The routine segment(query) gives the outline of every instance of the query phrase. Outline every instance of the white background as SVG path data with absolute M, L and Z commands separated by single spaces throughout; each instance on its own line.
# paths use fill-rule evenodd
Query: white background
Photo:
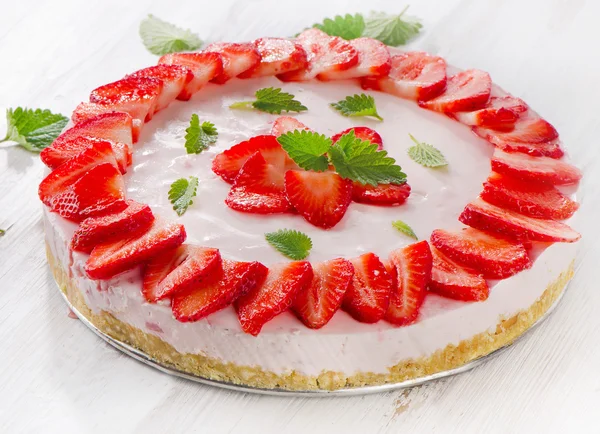
M 413 0 L 410 12 L 424 19 L 424 33 L 411 46 L 441 55 L 457 67 L 476 67 L 490 72 L 495 83 L 524 99 L 557 127 L 574 161 L 585 173 L 578 230 L 583 232 L 577 274 L 559 308 L 541 327 L 500 356 L 469 373 L 409 390 L 356 398 L 292 399 L 248 395 L 209 388 L 161 374 L 111 349 L 76 320 L 71 319 L 48 270 L 44 254 L 41 207 L 36 194 L 43 167 L 36 156 L 18 148 L 0 149 L 0 228 L 11 227 L 0 242 L 0 432 L 73 433 L 106 433 L 129 432 L 160 433 L 190 432 L 213 433 L 362 433 L 397 432 L 554 433 L 600 432 L 600 290 L 598 283 L 598 232 L 600 172 L 600 53 L 600 2 L 579 0 L 528 1 L 524 0 Z M 324 17 L 338 13 L 374 10 L 399 12 L 405 4 L 391 1 L 289 1 L 216 0 L 135 2 L 129 1 L 16 1 L 0 0 L 0 108 L 23 106 L 46 108 L 67 114 L 95 87 L 157 61 L 144 48 L 137 33 L 139 22 L 148 12 L 197 32 L 205 40 L 244 40 L 264 36 L 290 36 Z

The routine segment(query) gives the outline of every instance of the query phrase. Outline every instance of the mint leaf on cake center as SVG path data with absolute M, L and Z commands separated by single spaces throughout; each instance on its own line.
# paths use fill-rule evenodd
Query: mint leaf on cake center
M 407 152 L 410 158 L 417 163 L 425 167 L 433 168 L 446 166 L 448 163 L 443 154 L 435 147 L 427 143 L 418 141 L 415 137 L 409 134 L 410 138 L 416 144 L 409 148 Z
M 312 240 L 305 234 L 296 230 L 282 229 L 278 231 L 264 234 L 268 243 L 272 245 L 275 249 L 288 258 L 295 260 L 301 260 L 306 258 L 312 248 Z
M 296 100 L 294 95 L 282 91 L 282 89 L 270 87 L 257 90 L 255 94 L 256 100 L 252 101 L 248 101 L 236 102 L 228 106 L 233 109 L 244 109 L 253 108 L 265 112 L 273 114 L 281 114 L 282 111 L 289 112 L 297 112 L 306 111 L 308 107 L 306 107 Z
M 198 154 L 207 149 L 211 145 L 215 143 L 218 137 L 217 129 L 213 123 L 206 121 L 200 124 L 199 118 L 197 114 L 192 114 L 190 121 L 190 126 L 186 129 L 185 142 L 185 146 L 188 154 Z
M 383 118 L 378 113 L 376 107 L 374 98 L 371 96 L 363 93 L 361 94 L 356 94 L 352 96 L 348 96 L 343 100 L 331 104 L 331 106 L 341 113 L 343 116 L 352 117 L 371 116 L 383 122 Z
M 392 222 L 392 226 L 400 232 L 413 239 L 418 240 L 418 237 L 410 226 L 404 222 L 400 220 L 396 220 Z
M 325 171 L 328 167 L 328 159 L 325 155 L 331 147 L 332 140 L 323 135 L 313 132 L 296 130 L 282 135 L 277 138 L 282 147 L 294 161 L 302 168 L 306 170 L 313 170 L 319 172 Z
M 189 206 L 193 203 L 192 199 L 196 196 L 196 192 L 198 184 L 198 178 L 190 175 L 189 180 L 185 178 L 180 178 L 172 183 L 168 195 L 169 200 L 172 204 L 174 209 L 179 216 L 182 216 L 186 211 Z

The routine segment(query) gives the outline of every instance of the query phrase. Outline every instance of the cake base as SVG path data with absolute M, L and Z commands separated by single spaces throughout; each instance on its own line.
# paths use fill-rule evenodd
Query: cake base
M 365 394 L 415 386 L 436 379 L 456 374 L 473 368 L 489 357 L 497 354 L 546 317 L 557 303 L 574 273 L 573 263 L 559 275 L 557 279 L 547 287 L 540 298 L 528 308 L 509 318 L 501 320 L 494 331 L 480 333 L 455 345 L 451 344 L 430 356 L 415 360 L 404 360 L 389 368 L 389 372 L 385 374 L 362 372 L 349 376 L 339 372 L 325 371 L 318 376 L 309 376 L 293 371 L 288 374 L 280 375 L 264 370 L 259 367 L 241 366 L 198 354 L 182 354 L 161 339 L 117 319 L 108 312 L 93 313 L 87 305 L 79 289 L 47 247 L 47 255 L 51 271 L 66 301 L 77 316 L 90 328 L 111 345 L 140 361 L 169 374 L 220 387 L 249 392 L 272 394 L 298 395 Z

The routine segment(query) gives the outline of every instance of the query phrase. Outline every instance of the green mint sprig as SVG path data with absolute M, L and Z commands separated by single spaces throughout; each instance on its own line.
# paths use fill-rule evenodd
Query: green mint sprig
M 196 192 L 198 184 L 198 178 L 190 175 L 189 180 L 185 178 L 181 178 L 173 182 L 168 193 L 169 200 L 173 206 L 173 210 L 175 210 L 178 216 L 182 216 L 193 202 L 192 199 L 196 196 Z
M 152 54 L 159 55 L 164 55 L 170 53 L 186 51 L 193 51 L 198 49 L 203 45 L 203 41 L 195 34 L 187 29 L 183 29 L 160 19 L 150 14 L 149 16 L 140 23 L 139 33 L 144 45 Z
M 374 98 L 371 96 L 363 93 L 361 94 L 356 94 L 352 96 L 348 96 L 343 100 L 330 104 L 333 108 L 340 112 L 343 116 L 352 117 L 371 116 L 383 122 L 383 118 L 378 113 L 376 107 Z
M 443 154 L 438 149 L 431 145 L 423 142 L 419 142 L 415 137 L 409 134 L 410 138 L 416 144 L 409 148 L 407 152 L 410 158 L 417 163 L 425 167 L 433 168 L 446 166 L 448 163 Z
M 14 142 L 31 152 L 39 152 L 51 144 L 60 134 L 68 122 L 68 118 L 61 114 L 54 114 L 48 110 L 36 109 L 19 108 L 6 110 L 7 128 L 6 136 L 0 142 Z
M 264 234 L 267 242 L 283 255 L 294 260 L 301 260 L 306 258 L 309 254 L 312 247 L 312 240 L 305 234 L 296 230 L 282 229 L 278 231 Z
M 291 112 L 298 112 L 305 111 L 308 109 L 298 101 L 294 99 L 294 95 L 282 91 L 282 89 L 270 87 L 257 90 L 255 94 L 256 100 L 252 101 L 248 101 L 236 102 L 228 106 L 233 109 L 246 109 L 253 108 L 265 112 L 273 114 L 281 114 L 282 111 Z
M 186 129 L 185 142 L 185 147 L 188 154 L 198 154 L 207 149 L 217 141 L 218 135 L 217 129 L 213 123 L 206 121 L 200 124 L 199 118 L 197 114 L 192 114 L 190 121 L 190 126 Z
M 400 220 L 396 220 L 392 222 L 392 226 L 400 232 L 411 238 L 415 239 L 413 240 L 418 240 L 418 237 L 410 226 L 404 222 Z

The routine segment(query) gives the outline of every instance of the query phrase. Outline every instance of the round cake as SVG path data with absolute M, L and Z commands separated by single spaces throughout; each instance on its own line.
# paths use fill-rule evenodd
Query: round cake
M 522 100 L 497 87 L 485 71 L 454 69 L 439 57 L 420 52 L 400 52 L 367 37 L 346 41 L 311 28 L 294 39 L 264 38 L 248 43 L 211 43 L 203 52 L 167 54 L 154 66 L 137 71 L 116 82 L 99 87 L 74 111 L 71 124 L 41 156 L 50 170 L 38 189 L 43 203 L 48 258 L 53 275 L 72 306 L 103 333 L 142 352 L 161 365 L 204 378 L 259 388 L 300 390 L 333 389 L 402 382 L 457 368 L 507 345 L 533 325 L 553 305 L 572 276 L 578 235 L 570 226 L 576 209 L 575 190 L 582 173 L 567 162 L 557 131 Z

